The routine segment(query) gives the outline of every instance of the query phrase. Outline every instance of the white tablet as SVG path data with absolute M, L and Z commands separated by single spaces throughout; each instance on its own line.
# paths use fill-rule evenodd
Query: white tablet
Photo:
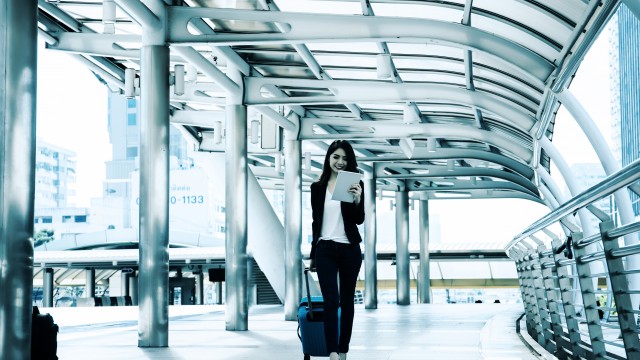
M 354 197 L 352 193 L 348 192 L 351 185 L 359 183 L 361 179 L 361 174 L 357 173 L 344 171 L 340 171 L 338 174 L 335 186 L 332 195 L 332 200 L 342 201 L 350 203 L 354 201 Z

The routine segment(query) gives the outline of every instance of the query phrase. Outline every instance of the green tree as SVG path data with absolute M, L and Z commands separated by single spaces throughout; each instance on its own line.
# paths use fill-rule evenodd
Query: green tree
M 44 229 L 37 232 L 34 237 L 34 247 L 38 247 L 54 240 L 54 230 Z

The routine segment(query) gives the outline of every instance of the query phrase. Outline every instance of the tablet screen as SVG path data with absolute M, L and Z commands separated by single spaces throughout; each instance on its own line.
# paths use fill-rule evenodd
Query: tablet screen
M 361 179 L 361 174 L 357 173 L 344 171 L 339 171 L 336 182 L 332 196 L 332 200 L 342 201 L 350 203 L 354 201 L 354 196 L 348 191 L 351 185 L 359 183 Z

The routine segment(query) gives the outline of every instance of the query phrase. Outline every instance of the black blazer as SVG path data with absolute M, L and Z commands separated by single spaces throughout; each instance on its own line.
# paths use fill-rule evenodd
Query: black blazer
M 341 202 L 341 209 L 346 236 L 351 244 L 358 244 L 363 241 L 358 230 L 357 225 L 363 224 L 365 217 L 364 204 L 364 200 L 361 193 L 361 200 L 358 206 L 354 203 Z M 315 260 L 315 252 L 317 243 L 319 239 L 323 220 L 325 198 L 327 187 L 316 182 L 311 184 L 310 188 L 312 213 L 312 227 L 313 237 L 310 258 Z M 360 180 L 360 185 L 364 191 L 364 184 Z

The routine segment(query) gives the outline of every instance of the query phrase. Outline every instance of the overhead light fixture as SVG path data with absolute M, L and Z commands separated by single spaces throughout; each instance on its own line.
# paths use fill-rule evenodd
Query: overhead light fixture
M 376 54 L 377 70 L 377 78 L 381 80 L 391 78 L 392 76 L 392 71 L 391 54 Z
M 252 144 L 256 144 L 259 142 L 260 122 L 259 120 L 253 120 L 251 121 L 250 130 L 250 140 Z
M 186 81 L 195 83 L 197 80 L 198 72 L 195 66 L 189 63 L 189 64 L 186 65 Z
M 184 94 L 185 71 L 185 69 L 184 65 L 178 64 L 174 66 L 174 94 L 180 96 Z
M 415 146 L 415 142 L 410 138 L 403 138 L 399 140 L 399 144 L 400 148 L 407 158 L 412 158 L 414 152 Z
M 452 159 L 448 159 L 447 162 L 447 171 L 454 171 L 455 167 L 454 160 Z
M 116 20 L 116 5 L 114 1 L 115 0 L 103 0 L 102 7 L 102 23 L 105 24 L 115 24 Z
M 413 107 L 409 104 L 405 104 L 403 108 L 403 122 L 406 124 L 412 124 L 419 123 L 421 119 L 420 120 L 420 116 Z
M 125 71 L 124 93 L 125 97 L 130 98 L 134 98 L 135 96 L 135 69 L 131 68 L 126 68 Z
M 436 142 L 437 142 L 435 138 L 428 138 L 427 145 L 427 151 L 430 152 L 436 152 Z

